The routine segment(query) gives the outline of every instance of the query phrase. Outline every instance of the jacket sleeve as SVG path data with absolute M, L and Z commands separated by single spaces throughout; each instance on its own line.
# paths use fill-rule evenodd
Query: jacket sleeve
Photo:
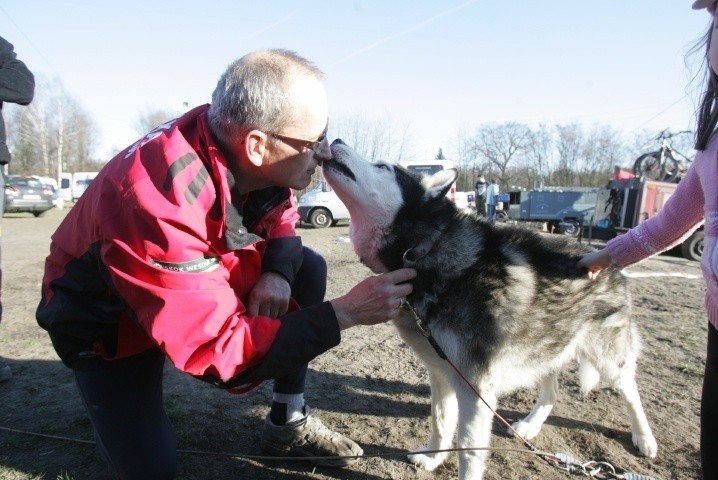
M 699 156 L 678 185 L 675 191 L 666 202 L 663 208 L 654 216 L 625 233 L 607 242 L 607 248 L 613 261 L 624 267 L 634 264 L 653 255 L 667 250 L 679 244 L 687 238 L 702 224 L 704 217 L 704 194 L 695 164 L 706 157 Z
M 281 320 L 281 326 L 267 354 L 260 364 L 249 368 L 223 385 L 225 387 L 236 387 L 286 375 L 296 370 L 298 366 L 305 364 L 322 353 L 339 344 L 341 337 L 339 328 L 333 308 L 328 301 L 318 305 L 306 308 L 283 316 Z
M 287 204 L 278 208 L 274 213 L 269 215 L 269 222 L 273 224 L 268 232 L 265 251 L 262 263 L 262 272 L 275 272 L 285 277 L 289 283 L 293 284 L 302 262 L 303 255 L 301 237 L 296 235 L 295 227 L 299 217 L 294 196 L 290 194 Z
M 301 266 L 303 257 L 301 237 L 295 236 L 291 237 L 281 237 L 268 240 L 262 262 L 262 273 L 269 272 L 275 272 L 285 277 L 290 285 L 294 283 L 298 271 Z
M 17 59 L 12 44 L 8 42 L 4 38 L 0 37 L 0 101 L 20 104 L 25 106 L 33 100 L 35 84 L 33 75 L 23 62 Z

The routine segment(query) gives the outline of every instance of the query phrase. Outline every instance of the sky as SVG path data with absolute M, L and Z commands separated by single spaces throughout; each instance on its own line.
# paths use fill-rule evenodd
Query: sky
M 1 0 L 0 5 L 0 36 L 14 44 L 16 53 L 41 80 L 58 80 L 94 119 L 101 131 L 97 157 L 106 158 L 138 138 L 134 126 L 142 112 L 156 108 L 168 110 L 208 103 L 217 80 L 228 64 L 250 51 L 268 48 L 288 48 L 315 62 L 325 73 L 331 116 L 354 115 L 389 119 L 409 131 L 409 149 L 414 158 L 433 157 L 440 147 L 449 158 L 455 155 L 458 135 L 486 123 L 520 122 L 532 126 L 578 123 L 588 128 L 597 124 L 613 126 L 628 136 L 642 130 L 685 130 L 693 127 L 694 105 L 704 83 L 693 78 L 702 71 L 695 60 L 686 67 L 686 54 L 709 27 L 708 12 L 691 10 L 692 0 L 434 0 L 353 0 L 255 1 L 237 0 L 173 1 L 133 0 Z

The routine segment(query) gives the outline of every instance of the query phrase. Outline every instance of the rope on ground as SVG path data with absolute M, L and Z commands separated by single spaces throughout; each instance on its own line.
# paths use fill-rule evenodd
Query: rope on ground
M 389 452 L 347 456 L 337 456 L 332 458 L 352 458 L 357 459 L 377 457 L 396 457 L 405 456 L 413 454 L 427 454 L 457 452 L 486 451 L 505 452 L 538 455 L 554 455 L 547 452 L 531 451 L 525 449 L 493 447 L 472 447 L 460 448 L 452 448 L 432 450 Z M 220 456 L 253 460 L 282 460 L 286 461 L 303 460 L 313 460 L 326 459 L 326 457 L 290 457 L 252 455 L 223 452 L 218 452 L 189 449 L 177 449 L 177 452 L 189 454 L 213 456 Z M 95 444 L 95 441 L 29 431 L 0 426 L 0 430 L 25 435 L 85 444 Z
M 336 456 L 335 459 L 356 459 L 402 457 L 416 453 L 425 454 L 484 451 L 523 454 L 543 457 L 551 465 L 570 474 L 590 477 L 598 479 L 635 480 L 657 480 L 651 477 L 628 472 L 621 474 L 616 472 L 615 468 L 609 463 L 592 461 L 583 463 L 564 453 L 552 453 L 536 450 L 496 447 L 472 447 L 460 448 L 453 448 L 430 450 L 375 453 L 366 453 L 362 455 L 346 456 Z M 287 456 L 283 457 L 241 454 L 225 452 L 218 452 L 189 449 L 177 449 L 178 453 L 209 456 L 220 456 L 246 460 L 263 461 L 309 461 L 326 459 L 326 457 L 297 457 Z M 95 444 L 95 441 L 29 431 L 0 426 L 0 430 L 25 435 L 84 444 Z

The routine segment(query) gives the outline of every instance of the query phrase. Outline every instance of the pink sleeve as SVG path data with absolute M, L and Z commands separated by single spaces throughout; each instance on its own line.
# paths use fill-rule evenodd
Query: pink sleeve
M 625 233 L 611 240 L 607 244 L 608 251 L 613 261 L 624 267 L 638 262 L 653 255 L 667 250 L 679 244 L 693 233 L 702 223 L 704 216 L 704 192 L 694 163 L 680 182 L 675 191 L 667 201 L 663 209 L 654 216 Z

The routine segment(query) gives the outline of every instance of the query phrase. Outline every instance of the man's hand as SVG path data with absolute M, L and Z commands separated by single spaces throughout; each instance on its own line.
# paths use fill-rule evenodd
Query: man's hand
M 341 330 L 358 325 L 371 325 L 385 322 L 397 317 L 403 299 L 412 292 L 413 286 L 409 283 L 404 283 L 416 277 L 416 270 L 404 268 L 365 279 L 352 288 L 347 294 L 331 301 Z
M 250 293 L 247 308 L 247 314 L 250 316 L 262 315 L 277 318 L 283 315 L 287 312 L 289 301 L 291 294 L 291 288 L 284 276 L 271 272 L 267 272 L 262 274 Z
M 586 268 L 588 271 L 588 275 L 590 279 L 595 279 L 601 271 L 611 265 L 612 261 L 607 249 L 606 248 L 586 254 L 579 261 L 577 265 L 580 268 Z

